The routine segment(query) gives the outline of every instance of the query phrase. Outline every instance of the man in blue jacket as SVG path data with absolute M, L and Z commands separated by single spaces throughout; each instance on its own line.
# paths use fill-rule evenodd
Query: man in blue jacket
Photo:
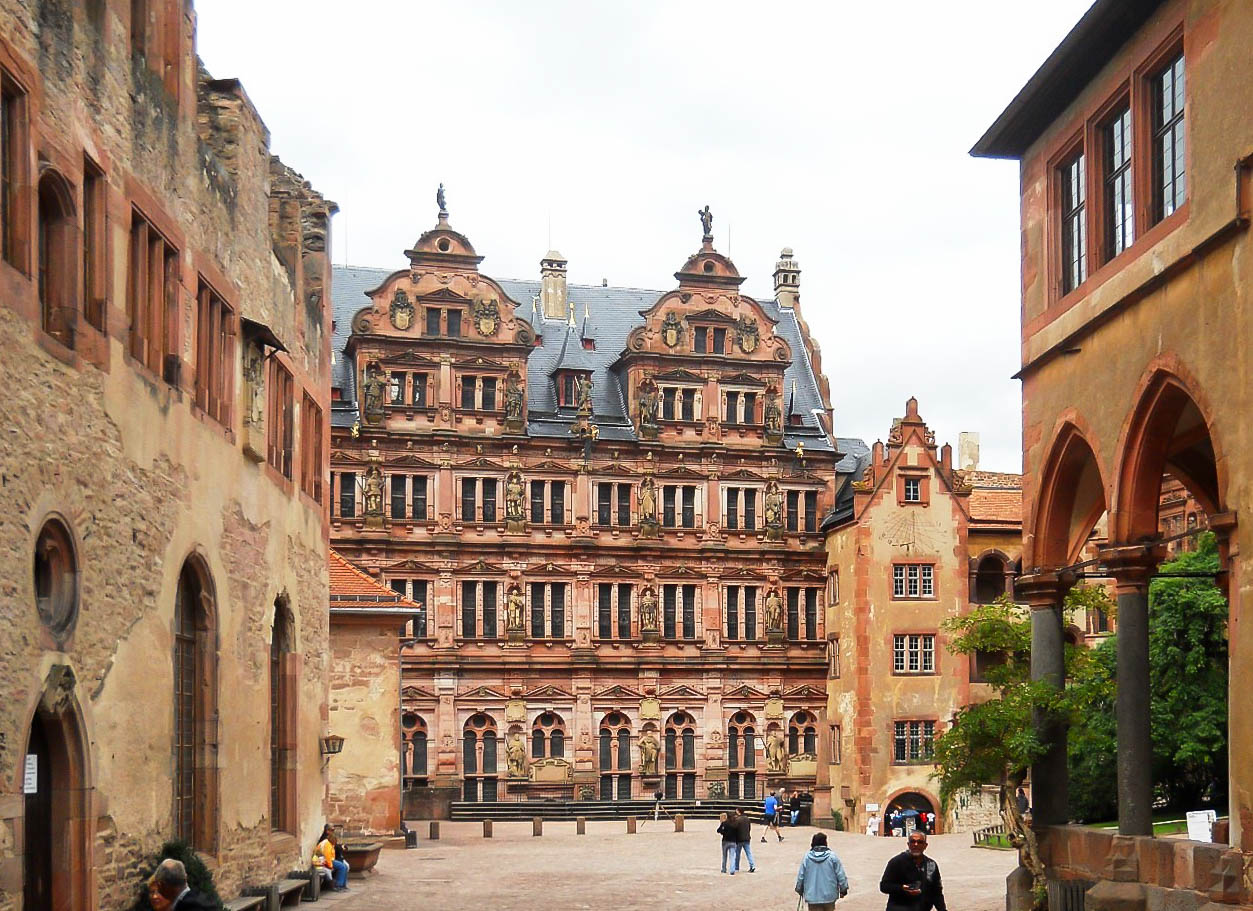
M 780 842 L 783 840 L 778 828 L 778 823 L 779 801 L 773 790 L 765 799 L 763 807 L 765 830 L 761 838 L 762 843 L 766 842 L 766 833 L 773 829 Z
M 819 832 L 812 837 L 810 850 L 800 864 L 794 890 L 802 896 L 810 911 L 833 911 L 836 901 L 847 894 L 849 886 L 846 874 L 841 862 L 835 854 L 828 849 L 826 833 Z

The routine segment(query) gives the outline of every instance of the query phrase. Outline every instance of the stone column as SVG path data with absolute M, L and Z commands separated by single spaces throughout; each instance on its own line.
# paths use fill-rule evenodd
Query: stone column
M 1031 677 L 1033 681 L 1046 680 L 1059 689 L 1064 685 L 1065 675 L 1062 601 L 1069 586 L 1057 573 L 1040 573 L 1020 578 L 1017 589 L 1019 599 L 1029 603 L 1031 619 Z M 1064 824 L 1068 817 L 1067 731 L 1064 722 L 1038 712 L 1034 722 L 1050 749 L 1031 768 L 1033 787 L 1033 820 L 1036 825 Z
M 1148 612 L 1148 580 L 1157 563 L 1156 554 L 1144 546 L 1115 546 L 1103 549 L 1099 556 L 1115 580 L 1117 598 L 1116 669 L 1117 774 L 1120 835 L 1152 836 L 1152 802 Z

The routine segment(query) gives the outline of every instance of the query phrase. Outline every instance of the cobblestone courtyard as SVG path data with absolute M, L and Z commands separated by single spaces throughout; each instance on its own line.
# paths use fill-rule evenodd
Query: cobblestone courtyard
M 443 823 L 441 841 L 428 842 L 424 824 L 418 850 L 382 852 L 376 872 L 366 880 L 351 880 L 349 893 L 323 895 L 341 911 L 372 909 L 542 909 L 548 911 L 583 909 L 755 909 L 795 909 L 798 900 L 792 888 L 797 868 L 815 828 L 785 830 L 785 842 L 760 843 L 760 826 L 755 829 L 753 847 L 758 873 L 733 876 L 720 875 L 719 841 L 714 820 L 692 820 L 681 834 L 664 818 L 659 824 L 649 821 L 637 835 L 625 835 L 625 822 L 588 823 L 586 836 L 576 836 L 574 822 L 546 822 L 543 837 L 532 837 L 530 823 L 496 823 L 493 839 L 484 839 L 479 823 Z M 1005 878 L 1017 863 L 1014 852 L 972 848 L 970 835 L 932 836 L 929 853 L 940 863 L 948 906 L 955 911 L 997 911 L 1004 908 Z M 831 832 L 830 845 L 844 863 L 852 886 L 848 898 L 839 905 L 842 911 L 881 911 L 886 900 L 877 887 L 886 860 L 904 848 L 904 840 Z

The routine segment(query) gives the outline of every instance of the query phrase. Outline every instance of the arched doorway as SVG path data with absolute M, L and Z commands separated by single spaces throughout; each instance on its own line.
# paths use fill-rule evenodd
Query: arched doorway
M 934 834 L 939 831 L 940 823 L 936 802 L 920 791 L 906 791 L 894 795 L 886 805 L 884 813 L 884 825 L 883 830 L 886 835 L 905 834 L 921 829 L 929 834 Z
M 90 837 L 91 796 L 86 739 L 74 691 L 75 677 L 67 665 L 54 665 L 48 676 L 41 699 L 32 717 L 23 766 L 23 883 L 24 907 L 65 911 L 76 911 L 90 907 Z

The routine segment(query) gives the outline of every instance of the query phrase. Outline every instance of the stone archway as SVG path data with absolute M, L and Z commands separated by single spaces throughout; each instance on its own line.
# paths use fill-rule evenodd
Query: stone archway
M 931 834 L 937 834 L 943 831 L 943 821 L 938 809 L 939 801 L 919 790 L 906 789 L 893 793 L 884 804 L 884 833 L 891 834 L 891 830 L 889 821 L 893 812 L 898 810 L 907 811 L 912 810 L 918 813 L 929 813 L 934 815 L 934 828 Z
M 24 781 L 23 832 L 23 882 L 24 906 L 52 911 L 86 911 L 92 904 L 91 873 L 91 847 L 94 835 L 88 740 L 75 692 L 75 677 L 70 666 L 59 664 L 50 669 L 38 704 L 31 717 L 26 748 L 26 764 L 33 764 L 30 782 Z

